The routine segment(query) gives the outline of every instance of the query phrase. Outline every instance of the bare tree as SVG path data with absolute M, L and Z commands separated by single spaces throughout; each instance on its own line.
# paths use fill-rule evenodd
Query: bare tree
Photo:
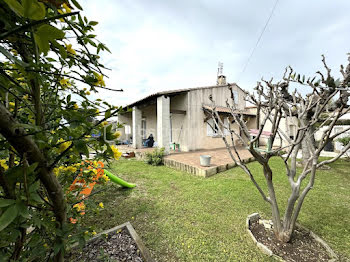
M 220 134 L 233 161 L 248 174 L 251 180 L 265 201 L 270 204 L 272 212 L 273 229 L 278 240 L 285 242 L 290 241 L 298 217 L 303 203 L 309 191 L 313 188 L 317 169 L 322 166 L 333 162 L 340 158 L 350 147 L 350 143 L 346 146 L 333 158 L 319 162 L 319 157 L 326 144 L 335 139 L 350 128 L 345 129 L 340 132 L 334 132 L 333 128 L 339 118 L 350 111 L 347 105 L 349 95 L 350 75 L 350 63 L 345 70 L 341 65 L 342 80 L 335 81 L 331 75 L 331 71 L 327 65 L 323 55 L 322 61 L 326 71 L 325 75 L 317 71 L 320 79 L 315 81 L 316 77 L 305 79 L 305 76 L 296 75 L 291 67 L 286 68 L 282 81 L 273 83 L 273 79 L 257 83 L 254 94 L 247 93 L 246 100 L 256 105 L 261 117 L 257 134 L 253 138 L 241 113 L 235 107 L 235 103 L 226 102 L 231 111 L 231 116 L 234 122 L 238 124 L 240 132 L 236 132 L 231 126 L 225 126 L 216 109 L 214 100 L 212 109 L 209 113 Z M 272 157 L 282 157 L 286 172 L 286 178 L 289 182 L 291 189 L 291 193 L 286 206 L 283 217 L 277 199 L 273 179 L 274 175 L 269 162 Z M 237 138 L 249 151 L 263 168 L 263 172 L 267 185 L 267 192 L 259 185 L 250 169 L 241 159 L 235 143 Z M 291 117 L 297 117 L 298 125 L 295 136 L 291 138 L 287 133 L 280 128 L 281 119 L 287 119 Z M 269 131 L 272 146 L 279 139 L 279 145 L 274 147 L 270 150 L 263 151 L 255 146 L 265 130 Z M 309 157 L 305 160 L 305 164 L 300 172 L 297 171 L 297 154 L 303 143 L 308 150 Z M 320 123 L 320 114 L 324 113 L 330 100 L 334 100 L 332 113 Z M 312 89 L 307 95 L 302 95 L 296 88 L 291 92 L 291 83 Z M 326 127 L 319 142 L 314 143 L 314 135 L 322 127 Z M 224 129 L 228 129 L 231 136 L 230 142 L 224 135 Z M 282 144 L 282 140 L 287 141 L 286 145 Z M 304 181 L 308 181 L 306 185 L 302 186 Z M 233 92 L 230 99 L 234 99 Z

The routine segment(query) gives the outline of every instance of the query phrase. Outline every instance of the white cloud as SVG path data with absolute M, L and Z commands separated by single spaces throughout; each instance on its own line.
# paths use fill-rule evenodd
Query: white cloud
M 337 72 L 339 64 L 346 61 L 345 55 L 349 50 L 350 37 L 347 33 L 350 23 L 348 16 L 350 1 L 340 0 L 330 2 L 313 0 L 307 1 L 280 1 L 269 25 L 244 74 L 240 73 L 271 10 L 274 0 L 264 1 L 209 1 L 205 0 L 197 1 L 123 0 L 117 1 L 107 0 L 99 1 L 87 0 L 84 6 L 84 13 L 88 18 L 99 22 L 96 32 L 98 39 L 105 43 L 111 49 L 112 54 L 105 53 L 102 57 L 104 64 L 113 70 L 106 72 L 109 77 L 106 81 L 108 87 L 125 90 L 122 94 L 103 90 L 98 95 L 116 105 L 124 105 L 151 93 L 163 90 L 201 86 L 215 84 L 218 60 L 224 62 L 224 72 L 230 82 L 237 82 L 242 88 L 251 89 L 261 77 L 281 77 L 285 66 L 291 65 L 301 73 L 311 74 L 320 69 L 320 56 L 323 52 L 328 58 L 330 64 Z

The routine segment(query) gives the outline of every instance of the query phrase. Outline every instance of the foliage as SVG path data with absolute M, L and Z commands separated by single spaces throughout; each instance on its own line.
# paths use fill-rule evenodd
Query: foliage
M 348 145 L 350 142 L 350 136 L 345 136 L 336 140 L 339 142 L 340 142 L 343 147 L 349 146 Z M 348 160 L 350 159 L 350 154 L 347 150 L 345 154 Z
M 346 136 L 347 137 L 338 138 L 340 139 L 336 140 L 342 144 L 342 146 L 347 146 L 350 142 L 350 136 Z
M 164 150 L 165 150 L 164 148 L 160 148 L 160 149 L 157 148 L 151 152 L 147 152 L 145 157 L 146 159 L 146 163 L 147 163 L 154 166 L 162 165 L 163 164 L 163 160 L 165 155 Z
M 96 171 L 81 163 L 83 156 L 89 157 L 89 151 L 97 152 L 95 160 L 108 161 L 120 157 L 120 152 L 106 141 L 117 138 L 118 134 L 112 132 L 112 126 L 108 124 L 107 119 L 119 113 L 121 109 L 99 99 L 92 99 L 98 96 L 98 89 L 106 89 L 104 79 L 103 66 L 99 61 L 99 51 L 110 50 L 96 39 L 93 32 L 97 22 L 89 20 L 72 9 L 82 9 L 76 0 L 69 1 L 5 0 L 0 3 L 0 164 L 0 257 L 6 259 L 31 261 L 48 260 L 62 261 L 65 249 L 76 241 L 83 243 L 92 232 L 80 225 L 81 209 L 78 189 L 68 190 L 75 177 L 80 174 L 85 181 L 90 182 Z M 101 136 L 93 139 L 92 134 L 106 134 L 107 137 Z M 76 219 L 77 223 L 66 223 L 70 219 Z M 93 118 L 100 119 L 94 123 Z

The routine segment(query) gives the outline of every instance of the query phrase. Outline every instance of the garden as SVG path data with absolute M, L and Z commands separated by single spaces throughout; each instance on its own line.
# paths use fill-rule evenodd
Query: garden
M 152 257 L 158 261 L 274 261 L 259 251 L 247 233 L 245 224 L 247 215 L 258 211 L 264 217 L 270 217 L 270 207 L 260 198 L 249 178 L 240 168 L 235 168 L 208 178 L 203 178 L 191 175 L 162 166 L 152 166 L 140 161 L 123 159 L 113 163 L 111 167 L 112 172 L 137 185 L 134 189 L 124 189 L 112 183 L 108 183 L 101 192 L 92 197 L 89 201 L 96 203 L 103 202 L 105 208 L 98 213 L 87 213 L 83 218 L 83 224 L 91 226 L 98 232 L 108 229 L 125 222 L 130 221 L 150 251 Z M 304 204 L 303 210 L 298 221 L 302 225 L 310 229 L 326 241 L 343 261 L 350 257 L 350 222 L 349 209 L 350 197 L 348 193 L 350 189 L 350 178 L 348 174 L 348 162 L 343 160 L 330 164 L 331 170 L 319 170 L 317 184 Z M 282 161 L 276 158 L 271 160 L 273 170 L 276 174 L 275 181 L 280 202 L 286 202 L 290 190 L 284 174 Z M 261 168 L 256 161 L 248 165 L 254 173 L 261 173 Z M 263 176 L 257 176 L 258 182 L 263 182 Z

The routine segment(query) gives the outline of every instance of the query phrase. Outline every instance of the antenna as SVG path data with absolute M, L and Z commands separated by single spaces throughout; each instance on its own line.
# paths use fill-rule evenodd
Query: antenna
M 218 66 L 217 77 L 217 85 L 219 85 L 219 77 L 223 75 L 223 64 L 222 62 L 218 62 Z
M 218 62 L 218 76 L 223 74 L 223 63 L 222 62 Z

